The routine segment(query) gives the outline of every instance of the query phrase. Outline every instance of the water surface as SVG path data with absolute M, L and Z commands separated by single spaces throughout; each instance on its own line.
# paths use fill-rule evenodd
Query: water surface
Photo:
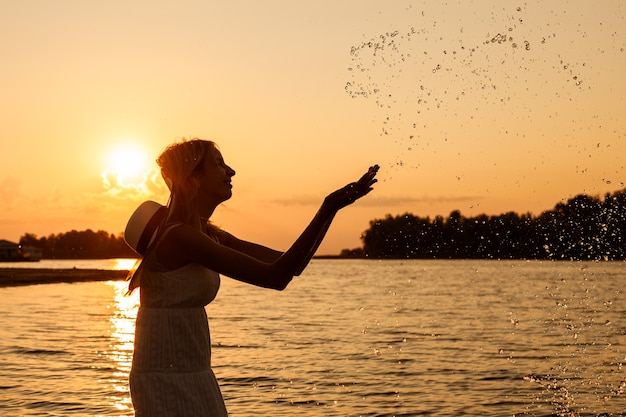
M 215 369 L 231 416 L 397 416 L 402 415 L 575 416 L 626 415 L 626 374 L 622 365 L 626 359 L 626 301 L 624 297 L 624 264 L 619 262 L 405 261 L 316 260 L 285 292 L 258 289 L 224 278 L 219 296 L 207 309 L 211 325 Z M 133 415 L 126 382 L 130 365 L 137 297 L 123 297 L 124 282 L 75 283 L 0 288 L 0 416 Z

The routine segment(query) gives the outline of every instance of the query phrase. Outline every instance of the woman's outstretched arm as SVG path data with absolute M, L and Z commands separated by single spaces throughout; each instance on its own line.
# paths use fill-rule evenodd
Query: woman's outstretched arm
M 240 241 L 236 244 L 227 245 L 218 243 L 203 233 L 189 226 L 181 226 L 174 229 L 164 239 L 163 246 L 159 252 L 169 257 L 173 256 L 177 258 L 177 263 L 196 262 L 227 276 L 251 284 L 280 290 L 284 289 L 294 276 L 300 274 L 312 257 L 326 234 L 334 217 L 337 212 L 370 192 L 374 183 L 378 167 L 374 166 L 358 180 L 328 195 L 316 215 L 290 248 L 281 254 L 258 245 Z M 235 247 L 245 244 L 239 250 Z M 264 255 L 256 257 L 255 253 Z
M 372 185 L 376 182 L 375 177 L 379 166 L 372 166 L 357 182 L 349 184 L 328 196 L 314 218 L 289 251 L 294 251 L 299 260 L 299 264 L 293 275 L 297 276 L 301 274 L 315 254 L 330 227 L 336 213 L 341 209 L 367 194 L 372 190 Z M 248 242 L 238 240 L 230 235 L 231 240 L 226 245 L 255 257 L 260 260 L 275 261 L 279 259 L 282 253 Z
M 373 189 L 372 186 L 376 181 L 375 177 L 379 169 L 378 165 L 373 165 L 357 182 L 349 184 L 329 195 L 325 200 L 317 215 L 324 216 L 322 210 L 328 210 L 333 214 L 325 217 L 327 217 L 318 230 L 315 240 L 309 251 L 301 255 L 300 263 L 294 275 L 297 276 L 301 274 L 315 254 L 318 248 L 332 223 L 334 216 L 339 210 L 343 208 L 369 193 Z

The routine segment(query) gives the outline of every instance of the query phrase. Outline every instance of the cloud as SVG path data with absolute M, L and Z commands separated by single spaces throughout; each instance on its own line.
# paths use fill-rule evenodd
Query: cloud
M 387 207 L 411 204 L 456 203 L 472 202 L 475 203 L 481 200 L 482 196 L 424 196 L 420 197 L 408 196 L 368 196 L 358 201 L 358 205 L 366 207 Z M 272 200 L 272 202 L 278 205 L 285 206 L 316 206 L 322 204 L 323 197 L 311 195 L 295 195 L 290 197 Z
M 133 182 L 125 181 L 120 177 L 108 172 L 102 172 L 101 184 L 94 189 L 81 191 L 64 187 L 54 186 L 38 192 L 25 192 L 23 180 L 10 176 L 0 179 L 0 200 L 6 217 L 11 219 L 11 222 L 17 222 L 18 218 L 27 219 L 28 224 L 38 221 L 44 218 L 48 221 L 55 221 L 69 217 L 77 220 L 86 216 L 97 217 L 127 211 L 139 202 L 151 199 L 165 201 L 169 193 L 158 172 L 145 172 L 142 177 Z
M 378 197 L 367 198 L 363 199 L 359 204 L 370 207 L 385 207 L 398 205 L 415 204 L 452 203 L 475 202 L 483 198 L 479 196 L 424 196 L 420 197 L 404 196 L 376 196 Z
M 134 199 L 138 200 L 148 198 L 156 194 L 160 194 L 165 188 L 164 184 L 159 173 L 156 169 L 149 169 L 138 177 L 131 180 L 125 178 L 122 174 L 112 171 L 106 171 L 102 172 L 101 176 L 104 193 L 107 198 L 120 199 Z
M 323 197 L 316 195 L 292 195 L 294 196 L 284 198 L 280 198 L 272 200 L 271 203 L 277 204 L 277 205 L 290 207 L 293 206 L 316 206 L 321 204 L 323 200 Z

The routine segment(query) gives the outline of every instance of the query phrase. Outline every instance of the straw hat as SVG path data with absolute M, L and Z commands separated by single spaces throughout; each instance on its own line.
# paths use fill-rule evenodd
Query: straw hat
M 167 212 L 167 208 L 159 203 L 152 201 L 145 201 L 137 208 L 131 216 L 127 224 L 124 234 L 124 238 L 126 242 L 134 251 L 143 256 L 145 256 L 147 249 L 156 236 L 157 229 L 162 222 Z

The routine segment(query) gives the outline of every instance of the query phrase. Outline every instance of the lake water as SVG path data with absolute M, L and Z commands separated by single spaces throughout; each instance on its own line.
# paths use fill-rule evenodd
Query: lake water
M 255 288 L 224 278 L 218 298 L 208 307 L 214 346 L 213 361 L 231 416 L 585 416 L 626 415 L 626 334 L 625 263 L 618 262 L 426 261 L 317 260 L 283 292 Z M 113 281 L 0 288 L 0 416 L 132 416 L 127 380 L 132 355 L 137 296 L 124 297 L 125 283 Z M 112 269 L 125 264 L 114 261 L 43 261 L 30 267 L 100 267 Z

